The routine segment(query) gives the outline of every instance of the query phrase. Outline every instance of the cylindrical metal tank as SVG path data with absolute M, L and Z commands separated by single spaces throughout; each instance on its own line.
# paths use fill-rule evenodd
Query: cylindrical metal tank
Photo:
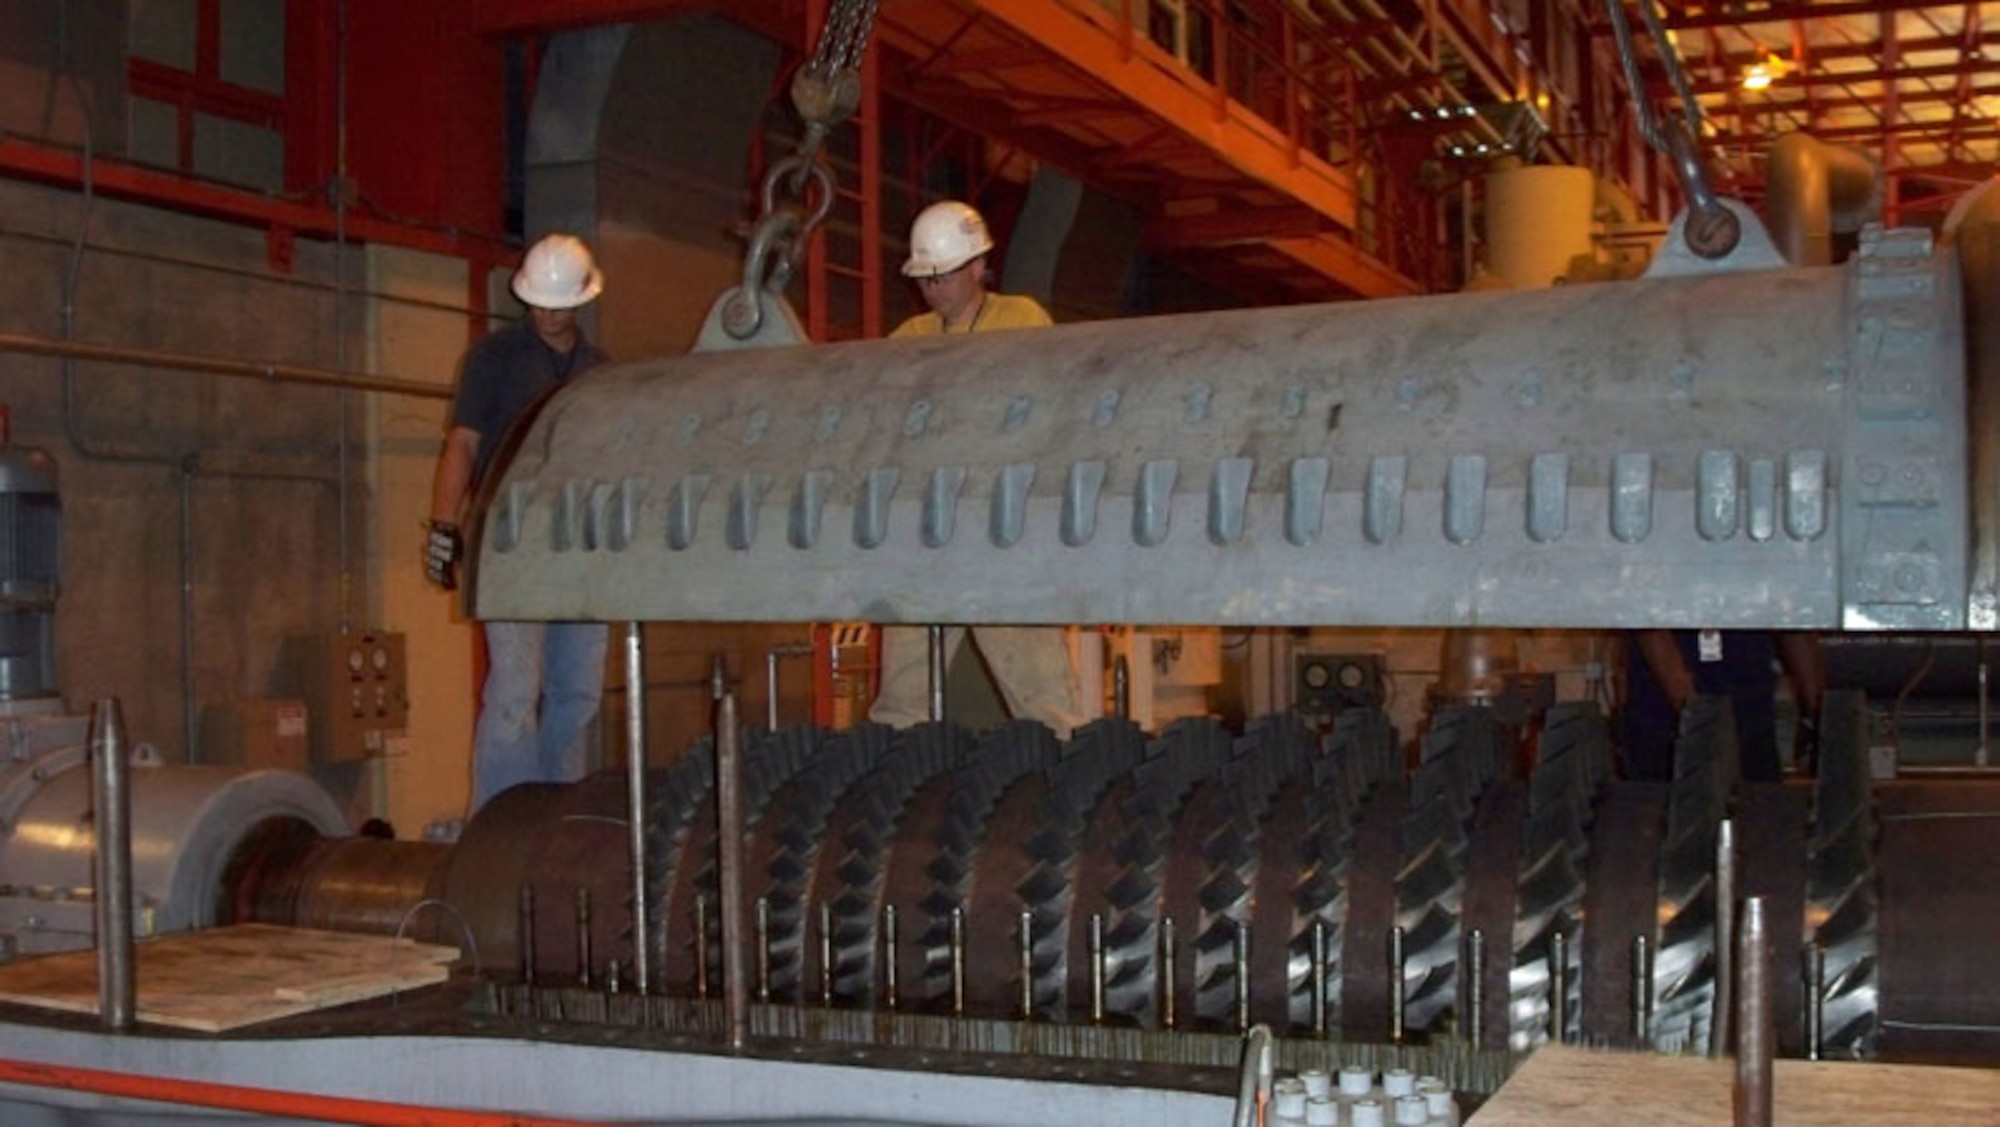
M 1591 224 L 1597 188 L 1594 175 L 1589 169 L 1553 165 L 1532 165 L 1497 172 L 1486 179 L 1486 227 L 1488 268 L 1492 274 L 1516 289 L 1541 289 L 1557 284 L 1569 274 L 1576 258 L 1592 256 Z
M 597 370 L 554 395 L 503 460 L 475 538 L 474 602 L 480 616 L 527 619 L 1403 626 L 1952 629 L 1964 623 L 1967 517 L 1962 319 L 1956 269 L 1922 231 L 1874 232 L 1845 266 L 1787 270 L 1746 210 L 1745 263 L 1656 259 L 1656 276 L 1628 283 L 1098 322 L 1043 330 L 674 357 Z
M 339 836 L 349 832 L 344 817 L 327 793 L 307 777 L 283 771 L 161 765 L 151 752 L 135 754 L 131 776 L 133 879 L 137 909 L 135 932 L 140 937 L 211 925 L 231 915 L 230 902 L 245 865 L 240 854 L 271 841 L 277 828 L 295 827 L 300 834 Z M 80 743 L 11 762 L 0 773 L 0 912 L 0 955 L 25 954 L 88 947 L 93 936 L 91 784 Z

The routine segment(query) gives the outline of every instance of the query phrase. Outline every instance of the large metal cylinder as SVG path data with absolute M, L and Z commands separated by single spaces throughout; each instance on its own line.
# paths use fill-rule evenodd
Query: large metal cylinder
M 1529 165 L 1498 172 L 1486 178 L 1486 224 L 1488 267 L 1494 276 L 1517 289 L 1544 289 L 1566 280 L 1580 257 L 1587 265 L 1593 261 L 1592 224 L 1597 188 L 1595 176 L 1589 169 L 1554 165 Z
M 293 826 L 303 833 L 335 838 L 347 834 L 346 821 L 325 791 L 305 776 L 270 770 L 244 772 L 225 768 L 162 766 L 154 759 L 136 756 L 130 772 L 132 883 L 135 894 L 134 932 L 139 938 L 209 925 L 231 917 L 231 902 L 245 849 L 269 840 L 272 827 Z M 0 774 L 0 896 L 0 942 L 10 945 L 9 954 L 55 951 L 89 946 L 93 936 L 91 786 L 82 745 L 73 745 L 9 764 Z
M 531 619 L 1583 627 L 1958 628 L 1966 617 L 1964 373 L 1957 273 L 1922 232 L 1879 233 L 1844 267 L 1751 270 L 1661 261 L 1681 274 L 1626 283 L 1083 324 L 1048 330 L 687 356 L 604 369 L 557 392 L 506 458 L 476 539 L 475 604 L 481 616 Z

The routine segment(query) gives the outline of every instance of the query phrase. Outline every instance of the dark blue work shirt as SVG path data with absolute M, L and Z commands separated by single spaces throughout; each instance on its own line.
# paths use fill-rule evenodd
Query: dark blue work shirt
M 609 357 L 579 334 L 577 346 L 568 354 L 557 353 L 536 333 L 531 323 L 523 322 L 491 333 L 469 349 L 463 361 L 451 415 L 451 426 L 470 428 L 481 435 L 472 478 L 475 489 L 482 483 L 494 453 L 509 430 L 531 413 L 531 409 L 561 384 Z

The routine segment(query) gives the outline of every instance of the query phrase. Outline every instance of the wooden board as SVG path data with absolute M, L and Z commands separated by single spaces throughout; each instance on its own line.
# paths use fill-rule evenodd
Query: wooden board
M 1595 1051 L 1553 1045 L 1539 1050 L 1467 1123 L 1471 1127 L 1712 1127 L 1731 1123 L 1734 1061 Z M 1920 1123 L 1927 1127 L 1991 1127 L 2000 1121 L 2000 1072 L 1979 1069 L 1778 1060 L 1774 1072 L 1774 1121 L 1784 1127 L 1874 1127 Z
M 166 936 L 136 944 L 137 1020 L 193 1030 L 217 1032 L 442 982 L 459 953 L 455 948 L 384 937 L 249 924 Z M 0 1001 L 87 1014 L 98 1013 L 96 953 L 89 950 L 26 959 L 0 966 Z

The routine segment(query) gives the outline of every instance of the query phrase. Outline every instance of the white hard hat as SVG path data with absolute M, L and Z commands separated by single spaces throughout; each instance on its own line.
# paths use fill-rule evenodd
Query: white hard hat
M 960 201 L 943 201 L 929 206 L 917 216 L 912 226 L 910 237 L 910 256 L 901 269 L 907 277 L 928 277 L 949 273 L 993 249 L 993 243 L 984 220 L 977 210 Z
M 530 248 L 512 281 L 512 291 L 524 304 L 545 309 L 568 309 L 583 305 L 597 297 L 603 289 L 603 279 L 587 246 L 578 238 L 565 234 L 552 234 L 541 239 Z

